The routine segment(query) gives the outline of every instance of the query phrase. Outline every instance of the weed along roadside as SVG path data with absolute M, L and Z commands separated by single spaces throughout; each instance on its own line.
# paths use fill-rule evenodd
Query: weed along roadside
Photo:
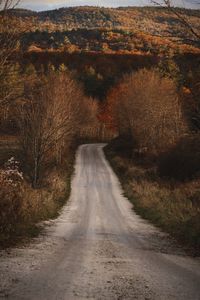
M 4 210 L 1 209 L 0 218 L 0 248 L 5 248 L 21 244 L 27 241 L 27 239 L 35 237 L 44 229 L 43 222 L 47 220 L 57 218 L 63 206 L 67 201 L 70 195 L 71 189 L 71 180 L 74 170 L 75 155 L 77 147 L 77 145 L 72 147 L 70 153 L 68 153 L 68 161 L 66 161 L 62 169 L 55 169 L 48 175 L 48 179 L 41 188 L 34 189 L 24 180 L 24 175 L 19 171 L 17 165 L 19 163 L 12 158 L 8 160 L 6 168 L 0 172 L 0 179 L 5 190 L 1 189 L 1 197 L 4 195 L 3 201 L 1 201 L 1 206 L 4 206 Z M 9 187 L 10 193 L 7 193 Z
M 24 247 L 16 247 L 7 251 L 0 251 L 0 296 L 4 299 L 16 300 L 29 299 L 53 300 L 58 299 L 95 299 L 158 300 L 165 299 L 198 300 L 200 289 L 200 260 L 187 255 L 182 247 L 178 246 L 168 235 L 140 217 L 132 209 L 132 204 L 123 196 L 123 192 L 118 179 L 111 168 L 103 153 L 104 143 L 82 144 L 77 151 L 74 176 L 71 185 L 71 195 L 68 202 L 57 219 L 52 222 L 48 222 L 43 234 Z
M 195 197 L 198 197 L 199 189 L 199 181 L 195 180 L 181 183 L 168 181 L 167 179 L 160 178 L 155 166 L 149 165 L 136 158 L 130 158 L 130 154 L 126 145 L 131 143 L 126 141 L 122 142 L 119 137 L 104 148 L 105 155 L 119 178 L 123 188 L 126 197 L 133 203 L 135 211 L 144 218 L 149 220 L 174 237 L 179 242 L 193 255 L 199 255 L 200 243 L 200 208 L 197 200 L 195 204 Z

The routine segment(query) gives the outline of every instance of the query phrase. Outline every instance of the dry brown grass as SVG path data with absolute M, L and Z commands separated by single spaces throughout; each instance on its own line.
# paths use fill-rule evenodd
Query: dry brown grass
M 62 171 L 54 170 L 48 175 L 48 179 L 43 187 L 39 189 L 33 189 L 30 184 L 29 185 L 17 169 L 6 168 L 0 169 L 0 245 L 4 247 L 12 245 L 26 237 L 33 236 L 38 233 L 39 229 L 38 222 L 56 217 L 58 215 L 59 211 L 68 198 L 70 191 L 70 177 L 73 169 L 71 163 L 66 170 L 61 172 Z
M 145 218 L 150 220 L 171 234 L 186 245 L 188 246 L 192 246 L 198 254 L 200 243 L 200 179 L 196 179 L 182 183 L 173 181 L 173 182 L 159 178 L 157 173 L 155 167 L 145 167 L 137 164 L 133 161 L 115 153 L 113 149 L 107 148 L 106 153 L 113 167 L 121 181 L 126 195 L 134 204 L 134 209 Z

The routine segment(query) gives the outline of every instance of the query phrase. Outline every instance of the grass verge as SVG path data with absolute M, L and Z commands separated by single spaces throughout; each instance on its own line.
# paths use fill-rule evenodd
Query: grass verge
M 77 145 L 73 147 L 68 155 L 67 160 L 63 169 L 53 169 L 48 175 L 45 186 L 34 190 L 29 183 L 21 179 L 17 172 L 12 171 L 8 175 L 8 171 L 0 170 L 0 248 L 4 248 L 17 245 L 23 243 L 28 239 L 37 236 L 42 230 L 41 222 L 50 219 L 56 218 L 59 214 L 61 209 L 66 202 L 70 195 L 71 189 L 71 178 L 74 171 L 75 152 L 76 152 Z
M 142 164 L 130 158 L 130 154 L 126 150 L 127 144 L 121 145 L 118 144 L 122 142 L 116 140 L 115 142 L 111 142 L 105 149 L 105 154 L 111 165 L 121 182 L 126 196 L 134 204 L 134 210 L 144 218 L 149 220 L 173 236 L 195 255 L 200 255 L 200 180 L 198 179 L 182 183 L 174 182 L 167 180 L 161 179 L 158 175 L 156 167 L 154 165 Z

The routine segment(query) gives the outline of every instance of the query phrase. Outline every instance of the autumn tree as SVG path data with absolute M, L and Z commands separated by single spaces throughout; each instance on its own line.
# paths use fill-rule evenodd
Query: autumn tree
M 181 107 L 174 82 L 169 78 L 163 78 L 157 71 L 144 69 L 126 76 L 125 76 L 123 81 L 116 89 L 112 106 L 113 106 L 114 113 L 120 132 L 129 133 L 140 151 L 147 151 L 153 153 L 157 153 L 164 150 L 175 143 L 185 133 L 186 127 L 183 116 Z
M 16 85 L 19 68 L 12 60 L 12 57 L 16 51 L 18 46 L 17 24 L 11 17 L 7 15 L 7 11 L 12 8 L 14 8 L 18 5 L 20 1 L 8 0 L 0 0 L 0 7 L 1 11 L 0 18 L 0 81 L 1 85 L 0 100 L 0 105 L 6 104 L 11 101 L 15 98 L 17 83 Z M 13 80 L 15 76 L 15 80 Z
M 104 123 L 108 126 L 112 128 L 121 136 L 131 136 L 131 126 L 129 118 L 127 118 L 128 114 L 127 107 L 124 102 L 124 100 L 127 96 L 127 91 L 128 93 L 129 88 L 127 80 L 122 80 L 118 85 L 113 87 L 109 92 L 107 96 L 106 105 L 106 106 L 103 111 L 106 111 L 106 122 L 104 116 Z
M 33 187 L 37 187 L 41 178 L 41 174 L 46 171 L 50 164 L 57 164 L 61 163 L 66 145 L 69 145 L 78 132 L 81 125 L 88 116 L 87 112 L 86 101 L 81 88 L 77 84 L 72 78 L 70 74 L 66 71 L 60 71 L 56 72 L 50 71 L 47 77 L 42 77 L 36 84 L 34 88 L 26 87 L 26 102 L 21 108 L 20 116 L 21 144 L 24 159 L 29 167 L 29 173 Z

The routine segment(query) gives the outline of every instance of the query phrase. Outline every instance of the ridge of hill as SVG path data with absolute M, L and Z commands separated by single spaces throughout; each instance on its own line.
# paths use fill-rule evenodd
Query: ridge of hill
M 199 41 L 196 43 L 193 38 L 185 28 L 178 17 L 166 8 L 156 7 L 126 7 L 112 8 L 98 7 L 83 6 L 77 7 L 62 8 L 48 11 L 37 12 L 24 9 L 17 9 L 9 10 L 8 16 L 15 20 L 17 25 L 16 27 L 20 33 L 21 48 L 25 51 L 33 51 L 54 50 L 74 52 L 79 51 L 116 52 L 135 53 L 137 52 L 159 54 L 165 53 L 171 50 L 175 52 L 199 53 Z M 200 10 L 182 9 L 176 8 L 179 13 L 188 20 L 192 27 L 198 32 L 200 32 Z
M 128 7 L 110 8 L 98 7 L 82 6 L 80 7 L 71 7 L 39 12 L 23 9 L 18 9 L 10 10 L 9 14 L 18 18 L 23 22 L 27 23 L 32 26 L 32 31 L 37 29 L 42 30 L 67 30 L 85 28 L 83 29 L 102 28 L 130 28 L 136 31 L 142 31 L 150 34 L 166 36 L 167 35 L 173 35 L 181 32 L 180 27 L 182 26 L 180 20 L 168 10 L 166 8 L 152 7 Z M 188 18 L 191 24 L 195 26 L 197 30 L 200 30 L 200 10 L 183 9 L 177 8 L 181 14 Z

